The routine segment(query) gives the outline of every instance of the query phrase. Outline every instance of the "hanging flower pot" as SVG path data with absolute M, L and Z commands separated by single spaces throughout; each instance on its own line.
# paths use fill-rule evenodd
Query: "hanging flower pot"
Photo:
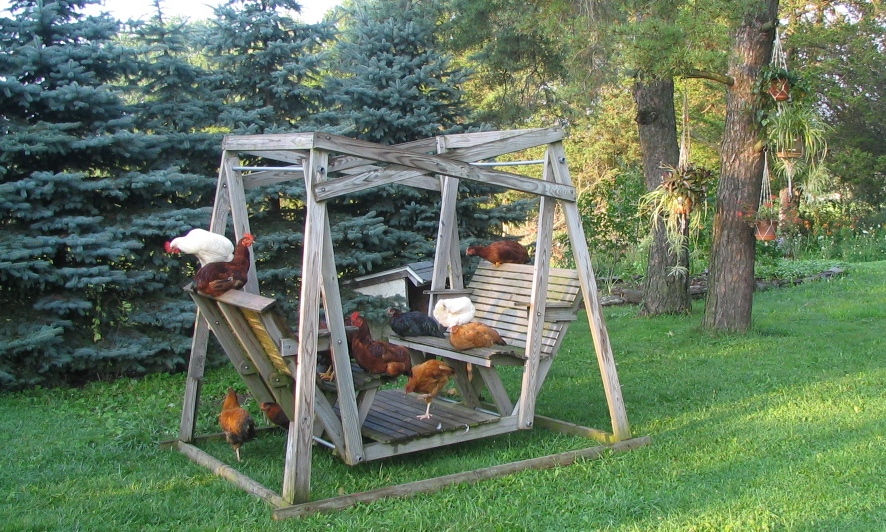
M 790 89 L 791 87 L 789 78 L 776 78 L 771 80 L 768 91 L 775 101 L 786 101 L 790 99 Z
M 755 223 L 754 229 L 755 239 L 763 241 L 768 241 L 775 240 L 778 223 L 776 220 L 757 220 Z

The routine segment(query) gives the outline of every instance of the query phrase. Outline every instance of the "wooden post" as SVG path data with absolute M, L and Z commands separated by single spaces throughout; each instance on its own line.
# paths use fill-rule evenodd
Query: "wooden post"
M 304 244 L 300 306 L 299 333 L 300 337 L 296 378 L 294 415 L 288 435 L 282 496 L 290 504 L 310 501 L 310 486 L 317 356 L 323 243 L 327 212 L 325 202 L 317 202 L 313 193 L 314 183 L 321 179 L 321 173 L 325 172 L 328 160 L 328 152 L 311 149 L 308 166 L 305 170 L 306 190 L 306 224 L 304 234 Z
M 581 285 L 590 328 L 607 401 L 614 435 L 617 441 L 631 439 L 631 434 L 615 363 L 598 295 L 598 291 L 579 211 L 576 202 L 562 201 L 562 205 L 571 246 Z M 550 162 L 558 183 L 572 185 L 561 142 L 556 142 L 549 147 L 549 152 L 553 158 Z
M 328 216 L 326 216 L 323 239 L 322 293 L 327 325 L 329 329 L 336 383 L 338 394 L 339 412 L 345 445 L 340 454 L 350 466 L 364 461 L 364 456 L 361 429 L 361 416 L 358 410 L 345 329 L 341 298 L 339 291 L 338 280 L 334 259 L 334 253 Z
M 531 429 L 534 421 L 537 392 L 539 385 L 538 377 L 542 338 L 544 325 L 549 273 L 553 241 L 553 229 L 556 200 L 550 197 L 542 197 L 540 203 L 535 260 L 535 265 L 529 310 L 529 328 L 527 332 L 526 347 L 527 358 L 524 367 L 521 389 L 521 394 L 518 405 L 518 427 L 522 429 Z M 550 155 L 546 152 L 545 160 L 544 181 L 554 181 L 549 169 L 550 163 L 549 159 Z
M 198 309 L 195 316 L 194 331 L 185 387 L 179 437 L 180 441 L 187 442 L 193 441 L 196 425 L 197 414 L 204 373 L 209 334 L 209 328 L 204 315 Z M 228 193 L 226 165 L 222 165 L 220 169 L 210 225 L 210 231 L 224 235 L 228 216 L 230 210 L 230 198 Z

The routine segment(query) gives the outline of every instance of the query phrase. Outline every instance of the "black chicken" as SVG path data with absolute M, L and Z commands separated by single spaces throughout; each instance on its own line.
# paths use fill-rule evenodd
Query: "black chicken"
M 403 313 L 398 309 L 391 307 L 387 312 L 390 317 L 390 327 L 397 335 L 405 337 L 410 336 L 433 336 L 443 338 L 444 334 L 442 326 L 432 317 L 417 311 L 410 311 Z

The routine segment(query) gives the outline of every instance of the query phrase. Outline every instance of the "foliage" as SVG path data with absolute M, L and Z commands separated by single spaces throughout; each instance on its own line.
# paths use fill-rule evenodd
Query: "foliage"
M 754 90 L 758 94 L 767 101 L 771 101 L 769 94 L 769 88 L 772 83 L 778 81 L 786 81 L 790 88 L 790 101 L 794 102 L 805 99 L 810 93 L 810 85 L 803 75 L 794 70 L 790 70 L 776 65 L 769 64 L 762 68 Z
M 827 144 L 826 135 L 829 128 L 822 120 L 816 111 L 810 105 L 799 103 L 787 103 L 779 105 L 765 114 L 762 124 L 765 128 L 770 150 L 775 153 L 788 152 L 798 149 L 802 149 L 802 157 L 806 163 L 814 166 L 820 163 L 827 154 Z
M 813 91 L 815 102 L 832 128 L 827 135 L 829 150 L 827 166 L 841 190 L 851 193 L 856 200 L 880 206 L 886 201 L 886 189 L 883 177 L 886 173 L 886 145 L 882 141 L 886 118 L 886 56 L 882 52 L 882 37 L 886 31 L 886 12 L 875 3 L 851 0 L 842 0 L 830 3 L 783 2 L 782 16 L 787 22 L 785 46 L 792 54 L 793 62 L 802 65 L 810 80 L 814 82 Z
M 677 168 L 663 164 L 662 184 L 656 189 L 641 196 L 639 204 L 639 212 L 649 217 L 654 227 L 663 222 L 666 228 L 669 241 L 674 248 L 688 247 L 687 239 L 691 233 L 695 233 L 701 228 L 705 216 L 708 189 L 714 182 L 714 171 L 689 163 L 685 168 Z
M 643 175 L 635 169 L 628 169 L 600 179 L 579 195 L 578 207 L 590 251 L 596 263 L 595 269 L 598 273 L 607 272 L 607 277 L 612 277 L 626 270 L 638 269 L 624 264 L 638 248 L 644 224 L 638 212 L 635 198 L 644 191 Z
M 762 221 L 779 220 L 781 208 L 778 196 L 773 195 L 769 198 L 761 202 L 757 207 L 753 215 L 753 221 Z

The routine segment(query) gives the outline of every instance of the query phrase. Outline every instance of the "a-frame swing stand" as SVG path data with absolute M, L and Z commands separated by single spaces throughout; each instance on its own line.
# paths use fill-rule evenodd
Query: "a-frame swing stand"
M 475 481 L 530 468 L 550 467 L 648 444 L 649 437 L 632 438 L 589 254 L 562 143 L 563 130 L 551 128 L 448 135 L 390 147 L 319 132 L 225 137 L 210 230 L 224 234 L 229 214 L 237 238 L 250 231 L 244 190 L 293 179 L 304 179 L 307 190 L 298 334 L 290 328 L 274 307 L 274 301 L 259 295 L 253 263 L 246 288 L 213 299 L 192 293 L 198 310 L 178 440 L 170 445 L 276 507 L 275 519 L 340 508 L 386 496 L 399 496 L 435 490 L 457 482 Z M 461 404 L 433 403 L 439 424 L 430 428 L 400 423 L 414 418 L 417 397 L 377 392 L 378 380 L 351 367 L 326 203 L 343 195 L 393 183 L 441 192 L 442 201 L 431 292 L 431 307 L 437 299 L 468 294 L 496 327 L 509 329 L 508 350 L 464 352 L 405 340 L 411 349 L 443 357 L 455 370 Z M 315 441 L 330 447 L 346 464 L 355 464 L 535 427 L 540 426 L 596 440 L 600 444 L 587 449 L 319 501 L 310 501 L 311 459 Z M 292 422 L 288 435 L 282 491 L 279 495 L 195 447 L 195 423 L 210 328 L 258 401 L 274 400 L 284 406 Z M 459 180 L 479 181 L 541 197 L 534 265 L 489 267 L 466 288 L 463 284 L 456 209 Z M 582 301 L 586 311 L 611 421 L 611 432 L 535 415 L 535 403 L 560 342 Z M 545 151 L 541 180 L 494 169 L 479 162 L 543 145 Z M 560 206 L 576 264 L 576 270 L 551 270 L 555 207 Z M 329 348 L 337 372 L 334 386 L 318 386 L 317 354 Z M 515 397 L 509 396 L 497 374 L 498 366 L 522 366 L 522 383 Z M 464 371 L 468 362 L 479 368 L 480 378 L 468 383 Z M 491 410 L 478 399 L 483 386 L 495 400 Z M 241 156 L 266 161 L 262 166 L 241 167 Z M 329 329 L 320 329 L 321 302 Z

